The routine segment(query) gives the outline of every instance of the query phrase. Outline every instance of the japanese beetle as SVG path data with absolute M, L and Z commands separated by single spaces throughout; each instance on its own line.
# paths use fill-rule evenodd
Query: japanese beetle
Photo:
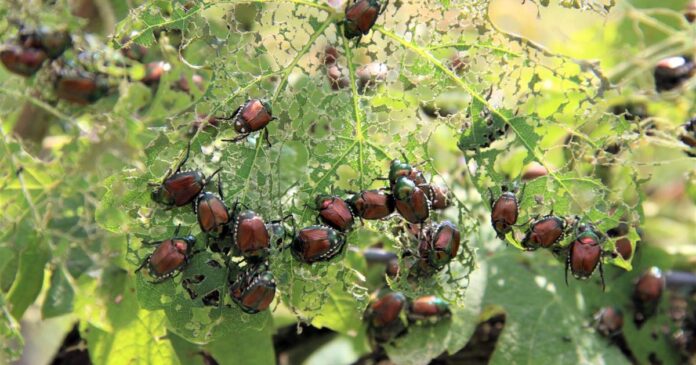
M 460 244 L 460 233 L 454 224 L 448 221 L 444 221 L 433 228 L 429 229 L 419 244 L 419 255 L 422 259 L 426 260 L 429 266 L 437 270 L 441 269 L 451 261 L 457 255 Z
M 187 148 L 186 154 L 177 166 L 176 170 L 172 174 L 170 170 L 160 184 L 150 184 L 158 187 L 151 192 L 151 199 L 157 203 L 164 205 L 168 209 L 184 206 L 194 201 L 198 196 L 207 184 L 221 169 L 216 170 L 208 179 L 201 171 L 196 170 L 192 171 L 181 171 L 182 167 L 187 161 L 190 155 L 190 143 Z
M 576 228 L 575 240 L 570 244 L 569 251 L 566 262 L 565 273 L 565 279 L 567 285 L 568 268 L 570 268 L 574 277 L 578 279 L 588 279 L 599 265 L 599 269 L 603 291 L 605 286 L 603 274 L 603 269 L 601 260 L 602 252 L 601 245 L 605 239 L 600 239 L 599 234 L 591 224 L 583 224 Z
M 51 30 L 47 28 L 42 28 L 35 30 L 21 30 L 19 36 L 19 43 L 26 48 L 38 48 L 46 52 L 46 53 L 50 59 L 56 59 L 62 55 L 68 48 L 72 46 L 72 39 L 69 33 L 64 30 Z
M 675 56 L 660 60 L 657 64 L 654 71 L 654 76 L 656 89 L 658 92 L 671 90 L 680 86 L 683 82 L 691 77 L 696 71 L 696 66 L 690 57 L 684 56 Z
M 231 219 L 229 210 L 224 203 L 224 196 L 222 190 L 222 183 L 218 174 L 218 196 L 209 192 L 204 192 L 198 195 L 194 204 L 194 212 L 196 215 L 201 229 L 204 233 L 213 235 L 215 237 L 222 237 L 226 232 L 228 223 Z
M 85 105 L 93 103 L 108 94 L 109 88 L 106 77 L 103 75 L 94 73 L 79 69 L 63 69 L 58 72 L 55 78 L 54 87 L 57 97 L 76 104 Z
M 492 190 L 489 188 L 490 197 L 488 202 L 491 206 L 491 222 L 493 227 L 496 232 L 498 238 L 504 240 L 507 233 L 511 232 L 512 226 L 516 224 L 519 213 L 519 204 L 514 187 L 512 191 L 508 191 L 507 186 L 501 186 L 502 193 L 494 202 Z M 524 195 L 524 186 L 523 188 L 522 195 Z
M 407 300 L 403 293 L 397 292 L 389 292 L 381 295 L 368 306 L 364 315 L 364 318 L 367 323 L 367 328 L 369 337 L 379 344 L 388 342 L 405 333 L 407 324 L 403 317 L 402 313 L 407 304 Z
M 194 205 L 194 213 L 196 214 L 201 230 L 216 237 L 221 237 L 226 231 L 226 226 L 230 219 L 230 214 L 229 210 L 223 201 L 222 197 L 209 192 L 204 192 L 199 194 Z
M 178 237 L 179 228 L 178 226 L 172 238 L 162 241 L 147 243 L 143 245 L 158 245 L 153 253 L 147 257 L 135 271 L 137 273 L 147 265 L 150 276 L 156 279 L 151 283 L 159 283 L 170 277 L 177 275 L 188 263 L 189 259 L 193 254 L 192 249 L 196 242 L 196 238 L 190 235 L 185 237 Z
M 532 222 L 521 243 L 525 249 L 531 251 L 540 248 L 550 248 L 563 238 L 566 227 L 566 221 L 558 216 L 548 215 Z
M 390 164 L 390 168 L 389 172 L 388 179 L 390 183 L 390 189 L 394 187 L 398 179 L 403 176 L 406 177 L 412 181 L 418 186 L 428 184 L 422 172 L 411 165 L 412 164 L 395 159 Z
M 665 285 L 665 279 L 660 269 L 656 267 L 651 267 L 640 276 L 635 283 L 633 295 L 633 300 L 636 310 L 634 317 L 635 324 L 639 327 L 650 317 L 655 314 L 660 299 Z
M 257 258 L 266 256 L 270 246 L 270 235 L 266 224 L 262 218 L 258 214 L 251 210 L 246 210 L 235 214 L 231 223 L 232 227 L 232 239 L 234 246 L 239 253 L 245 257 L 252 257 Z M 236 212 L 236 206 L 234 210 Z
M 451 316 L 451 312 L 448 304 L 442 299 L 438 297 L 430 295 L 431 296 L 423 296 L 416 299 L 409 303 L 408 307 L 407 316 L 410 321 L 414 322 L 434 319 L 437 320 Z
M 239 276 L 230 281 L 229 289 L 230 295 L 234 302 L 237 303 L 242 310 L 247 313 L 254 314 L 266 310 L 270 305 L 275 295 L 276 289 L 276 285 L 273 274 L 268 268 L 267 264 L 263 264 L 246 267 Z
M 386 218 L 394 212 L 395 208 L 395 202 L 392 195 L 379 190 L 368 190 L 353 195 L 348 201 L 348 204 L 352 207 L 352 211 L 359 217 L 363 219 L 373 220 Z
M 150 86 L 154 86 L 158 85 L 161 78 L 165 73 L 171 70 L 171 66 L 169 63 L 162 61 L 158 61 L 154 62 L 151 62 L 146 65 L 146 73 L 144 77 L 140 81 L 146 85 Z
M 621 256 L 624 260 L 628 260 L 631 258 L 633 251 L 631 244 L 631 242 L 628 238 L 624 237 L 618 239 L 615 243 L 616 250 Z
M 268 101 L 257 99 L 249 99 L 235 111 L 231 117 L 223 118 L 219 118 L 226 120 L 233 120 L 234 129 L 241 135 L 233 139 L 223 139 L 223 141 L 236 142 L 245 139 L 250 133 L 264 129 L 271 121 L 278 118 L 272 116 L 272 111 L 271 106 Z M 265 136 L 267 144 L 270 145 L 267 132 Z
M 291 245 L 291 250 L 294 257 L 299 261 L 309 264 L 319 261 L 328 261 L 339 254 L 345 246 L 345 238 L 342 234 L 331 228 L 323 226 L 315 225 L 301 229 L 296 235 Z
M 623 315 L 621 310 L 617 307 L 609 306 L 610 307 L 605 307 L 595 314 L 594 318 L 596 322 L 595 328 L 602 336 L 609 337 L 613 337 L 621 333 L 623 325 Z
M 375 23 L 378 16 L 383 12 L 386 7 L 382 7 L 379 1 L 375 0 L 355 0 L 352 4 L 347 7 L 345 11 L 344 34 L 349 39 L 359 37 L 368 34 L 370 30 Z
M 428 195 L 428 198 L 431 203 L 431 208 L 437 210 L 442 210 L 447 208 L 452 205 L 451 196 L 446 188 L 435 185 L 430 184 L 423 187 Z
M 349 205 L 342 199 L 336 196 L 328 196 L 318 195 L 315 200 L 316 206 L 319 211 L 319 218 L 321 221 L 329 226 L 342 232 L 349 230 L 354 225 L 354 215 Z
M 418 224 L 423 222 L 428 219 L 430 211 L 431 204 L 424 190 L 419 187 L 410 179 L 404 176 L 400 176 L 396 181 L 393 191 L 396 205 L 396 209 L 404 219 L 411 223 Z
M 35 74 L 41 67 L 48 57 L 46 53 L 42 50 L 34 48 L 24 48 L 14 45 L 5 45 L 0 52 L 0 59 L 5 66 L 10 72 L 27 77 Z

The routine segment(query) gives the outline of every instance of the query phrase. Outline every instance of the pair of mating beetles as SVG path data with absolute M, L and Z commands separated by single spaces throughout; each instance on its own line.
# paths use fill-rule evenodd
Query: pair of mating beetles
M 369 338 L 379 345 L 390 341 L 406 333 L 408 324 L 420 322 L 435 322 L 451 316 L 449 305 L 442 299 L 432 295 L 420 297 L 409 301 L 403 293 L 384 289 L 378 292 L 364 314 L 364 319 L 367 323 L 367 330 Z

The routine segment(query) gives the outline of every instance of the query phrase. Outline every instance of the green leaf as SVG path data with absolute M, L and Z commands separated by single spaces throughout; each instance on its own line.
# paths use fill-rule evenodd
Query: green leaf
M 41 309 L 43 318 L 51 318 L 70 313 L 73 309 L 73 301 L 75 293 L 71 284 L 62 269 L 58 268 L 52 271 L 50 286 L 47 292 Z
M 43 246 L 39 237 L 35 236 L 26 242 L 33 242 L 21 254 L 19 261 L 19 266 L 15 280 L 7 295 L 7 301 L 10 307 L 10 311 L 15 318 L 21 318 L 24 312 L 39 294 L 43 285 L 44 271 L 44 267 L 48 260 L 49 254 Z
M 82 329 L 81 334 L 87 340 L 90 358 L 95 365 L 121 364 L 125 363 L 134 364 L 178 364 L 179 362 L 170 342 L 166 337 L 165 321 L 164 314 L 160 311 L 153 311 L 140 310 L 129 313 L 135 320 L 113 332 L 108 332 L 93 326 L 89 325 Z

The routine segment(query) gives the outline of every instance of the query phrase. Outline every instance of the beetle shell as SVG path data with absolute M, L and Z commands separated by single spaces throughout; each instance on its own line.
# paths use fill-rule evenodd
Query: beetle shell
M 0 51 L 0 59 L 8 70 L 16 74 L 24 76 L 30 76 L 36 73 L 41 67 L 48 57 L 46 53 L 42 50 L 34 48 L 25 48 L 9 45 Z
M 597 331 L 602 335 L 606 337 L 613 337 L 621 332 L 623 325 L 623 315 L 621 310 L 617 307 L 609 306 L 601 309 L 595 316 L 595 320 L 597 321 L 596 326 Z
M 659 300 L 665 285 L 663 276 L 660 270 L 656 267 L 652 267 L 645 272 L 636 282 L 634 290 L 634 298 L 642 303 L 655 302 Z
M 346 8 L 345 15 L 345 28 L 344 33 L 347 38 L 355 38 L 367 34 L 375 23 L 380 12 L 381 6 L 377 0 L 358 0 Z
M 622 237 L 617 240 L 615 244 L 617 252 L 621 255 L 624 260 L 629 260 L 632 255 L 633 250 L 631 245 L 631 241 L 627 238 L 626 237 Z
M 266 224 L 260 216 L 251 210 L 247 210 L 242 212 L 235 217 L 233 236 L 235 244 L 237 248 L 244 257 L 261 257 L 266 255 L 270 246 L 270 236 Z
M 439 319 L 451 316 L 451 312 L 448 304 L 442 299 L 432 295 L 430 296 L 423 296 L 416 299 L 409 304 L 408 311 L 408 318 L 412 321 L 419 321 L 431 319 Z
M 426 188 L 426 192 L 428 193 L 428 197 L 431 203 L 431 208 L 437 210 L 442 210 L 447 208 L 451 206 L 451 200 L 447 189 L 436 185 L 428 185 Z
M 54 84 L 56 95 L 60 98 L 76 104 L 85 105 L 90 104 L 95 102 L 107 94 L 108 88 L 106 81 L 102 76 L 86 72 L 78 72 L 73 74 L 67 73 L 58 76 Z
M 195 210 L 201 230 L 204 232 L 220 236 L 224 233 L 226 224 L 230 221 L 230 214 L 228 209 L 220 198 L 214 194 L 209 192 L 204 192 L 196 198 Z
M 528 250 L 535 250 L 540 247 L 549 248 L 562 239 L 565 229 L 565 221 L 559 217 L 553 216 L 546 216 L 532 223 L 529 228 L 521 244 Z
M 267 309 L 270 305 L 274 298 L 276 290 L 276 284 L 272 272 L 264 268 L 261 269 L 251 268 L 244 271 L 234 282 L 230 284 L 230 296 L 239 306 L 243 311 L 253 314 Z
M 154 201 L 167 206 L 174 206 L 178 207 L 186 205 L 192 202 L 201 192 L 205 184 L 205 178 L 200 171 L 188 171 L 186 172 L 179 172 L 172 175 L 167 178 L 162 185 L 152 192 L 152 198 Z
M 651 267 L 639 277 L 634 286 L 633 298 L 633 302 L 636 309 L 634 315 L 634 320 L 638 328 L 650 317 L 654 315 L 656 311 L 665 286 L 665 280 L 660 269 L 656 267 Z
M 429 265 L 434 268 L 439 270 L 450 262 L 457 255 L 460 244 L 460 233 L 454 224 L 448 221 L 444 221 L 436 227 L 436 231 L 432 237 L 428 234 L 425 239 L 421 240 L 419 247 L 419 253 L 420 257 L 426 259 Z
M 318 196 L 316 200 L 316 204 L 319 210 L 319 216 L 324 223 L 340 231 L 344 232 L 350 229 L 354 223 L 353 213 L 349 205 L 341 198 L 334 196 Z
M 292 243 L 291 249 L 294 256 L 300 261 L 310 264 L 319 261 L 327 261 L 341 253 L 345 245 L 345 240 L 344 236 L 333 229 L 328 227 L 320 226 L 315 225 L 301 229 L 297 234 Z
M 154 252 L 147 258 L 146 262 L 149 274 L 157 280 L 154 282 L 159 282 L 176 274 L 188 263 L 190 252 L 196 241 L 192 235 L 187 237 L 177 237 L 160 242 Z
M 598 235 L 588 226 L 584 226 L 570 247 L 570 253 L 568 257 L 569 265 L 573 274 L 576 278 L 583 279 L 590 277 L 596 268 L 600 261 L 602 249 L 600 245 Z
M 393 196 L 378 190 L 367 190 L 354 195 L 348 202 L 351 206 L 355 214 L 361 218 L 371 220 L 382 219 L 392 214 L 395 209 L 395 202 Z
M 671 90 L 678 87 L 686 80 L 692 76 L 696 71 L 696 66 L 692 60 L 688 57 L 682 56 L 676 56 L 663 59 L 658 62 L 655 68 L 654 73 L 655 84 L 657 92 Z
M 416 186 L 414 182 L 405 177 L 399 177 L 394 187 L 394 195 L 396 199 L 396 209 L 403 218 L 409 222 L 416 224 L 421 223 L 428 219 L 430 210 L 430 202 L 424 190 Z
M 390 341 L 406 331 L 406 325 L 401 315 L 407 303 L 406 297 L 401 292 L 389 292 L 376 300 L 368 307 L 365 314 L 365 318 L 367 322 L 369 335 L 378 343 L 384 343 Z
M 272 111 L 269 104 L 259 99 L 250 99 L 238 110 L 234 119 L 234 128 L 239 133 L 248 133 L 260 130 L 267 126 L 270 121 L 273 120 Z
M 512 226 L 517 222 L 519 211 L 519 205 L 516 197 L 514 193 L 509 191 L 502 193 L 492 206 L 491 217 L 492 225 L 500 239 L 504 239 L 506 234 L 512 230 Z

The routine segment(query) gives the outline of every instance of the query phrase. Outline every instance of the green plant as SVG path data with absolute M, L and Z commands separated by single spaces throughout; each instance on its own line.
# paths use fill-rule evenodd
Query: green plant
M 694 27 L 685 21 L 676 0 L 658 9 L 647 9 L 648 2 L 540 1 L 512 7 L 528 15 L 527 27 L 576 16 L 588 19 L 589 25 L 568 30 L 568 43 L 553 38 L 505 31 L 505 7 L 484 1 L 402 1 L 389 4 L 369 34 L 357 41 L 346 39 L 342 28 L 345 3 L 297 0 L 195 1 L 114 2 L 101 24 L 111 36 L 108 49 L 79 30 L 89 24 L 73 16 L 66 1 L 38 8 L 0 5 L 0 11 L 28 22 L 69 28 L 80 47 L 93 47 L 92 71 L 107 78 L 111 93 L 86 107 L 75 106 L 55 98 L 48 66 L 16 88 L 21 79 L 0 70 L 3 145 L 0 202 L 5 209 L 0 245 L 0 283 L 1 331 L 7 360 L 18 356 L 23 341 L 16 326 L 32 303 L 40 304 L 42 317 L 77 321 L 93 363 L 202 363 L 202 353 L 222 363 L 274 363 L 273 332 L 298 321 L 334 331 L 350 344 L 344 363 L 370 352 L 362 318 L 372 292 L 385 283 L 410 298 L 435 294 L 450 303 L 451 319 L 434 325 L 415 325 L 394 343 L 385 345 L 387 355 L 397 363 L 425 363 L 445 352 L 456 354 L 468 343 L 479 321 L 505 313 L 505 327 L 490 358 L 491 363 L 550 362 L 627 362 L 627 357 L 589 327 L 593 311 L 608 304 L 628 306 L 633 278 L 646 267 L 683 268 L 689 260 L 663 251 L 684 252 L 678 244 L 693 241 L 694 171 L 675 130 L 696 112 L 694 79 L 672 92 L 656 94 L 650 72 L 659 58 L 694 52 Z M 223 255 L 207 251 L 195 254 L 179 278 L 154 285 L 134 270 L 152 250 L 141 243 L 169 238 L 178 226 L 207 243 L 189 207 L 166 210 L 152 201 L 150 183 L 159 183 L 182 157 L 189 142 L 192 154 L 186 165 L 209 176 L 219 168 L 227 204 L 238 199 L 269 221 L 293 214 L 299 228 L 313 224 L 317 212 L 308 207 L 319 194 L 382 188 L 392 159 L 403 157 L 421 166 L 429 180 L 453 191 L 453 207 L 433 216 L 454 222 L 462 234 L 462 248 L 452 264 L 437 274 L 412 280 L 406 275 L 384 279 L 383 270 L 368 266 L 362 250 L 377 244 L 397 253 L 410 248 L 400 219 L 359 223 L 347 235 L 347 252 L 329 263 L 309 266 L 298 262 L 281 246 L 273 246 L 268 259 L 278 290 L 272 310 L 249 315 L 235 306 L 208 307 L 203 299 L 213 292 L 230 305 Z M 602 233 L 624 224 L 634 257 L 612 256 L 618 239 L 611 236 L 604 245 L 607 292 L 602 294 L 596 275 L 586 282 L 563 283 L 564 256 L 544 250 L 524 254 L 521 242 L 526 226 L 514 227 L 502 246 L 489 223 L 488 191 L 518 180 L 533 162 L 544 167 L 545 174 L 525 183 L 517 224 L 551 213 L 594 223 Z M 236 143 L 222 141 L 239 137 L 226 118 L 249 98 L 267 99 L 277 120 Z M 654 355 L 667 364 L 680 361 L 661 332 L 658 342 L 626 320 L 624 332 L 633 355 L 642 363 Z M 684 180 L 686 203 L 665 214 L 654 214 L 654 206 L 670 205 L 649 190 Z M 148 47 L 147 61 L 164 61 L 168 66 L 156 82 L 147 80 L 148 66 L 116 52 L 138 46 Z M 664 215 L 675 229 L 662 249 L 644 244 L 636 254 L 640 225 L 652 240 L 661 235 Z M 648 118 L 607 112 L 629 102 L 647 104 Z M 664 311 L 649 322 L 650 329 L 670 322 Z M 63 57 L 70 62 L 81 60 L 74 48 Z M 1 24 L 10 38 L 16 27 L 6 20 Z M 572 233 L 558 243 L 562 251 L 574 240 Z M 603 36 L 602 42 L 587 42 L 587 38 Z

